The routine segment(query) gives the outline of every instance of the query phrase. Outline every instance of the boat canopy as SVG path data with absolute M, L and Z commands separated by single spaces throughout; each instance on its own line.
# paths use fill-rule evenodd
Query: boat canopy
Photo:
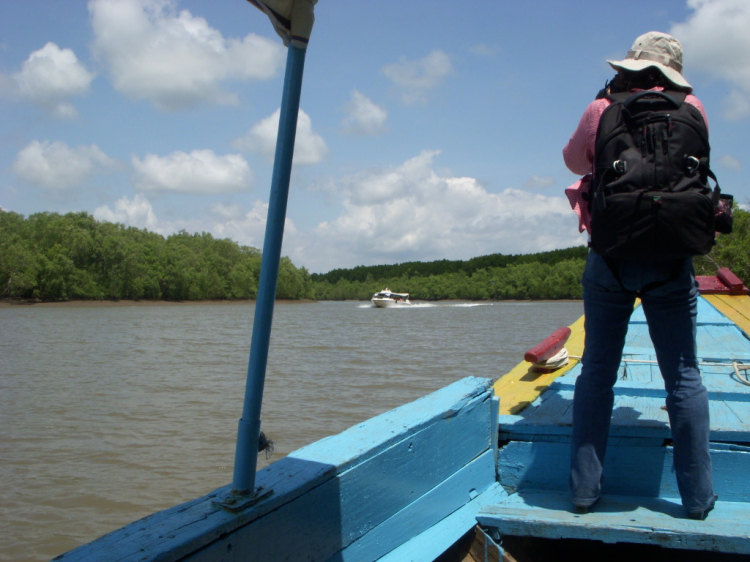
M 387 290 L 376 293 L 373 298 L 394 298 L 409 299 L 409 293 L 398 293 L 392 292 L 386 289 Z

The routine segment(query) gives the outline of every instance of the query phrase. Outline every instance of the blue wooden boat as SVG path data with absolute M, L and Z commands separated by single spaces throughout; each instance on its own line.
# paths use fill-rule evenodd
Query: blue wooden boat
M 682 512 L 672 467 L 669 427 L 664 404 L 665 395 L 642 312 L 636 308 L 631 320 L 616 393 L 603 496 L 593 513 L 575 515 L 567 493 L 572 394 L 583 343 L 583 319 L 571 325 L 566 346 L 571 358 L 568 365 L 546 373 L 525 361 L 496 381 L 474 377 L 464 378 L 434 393 L 303 448 L 257 472 L 256 483 L 266 492 L 249 505 L 228 505 L 224 499 L 232 486 L 145 518 L 57 558 L 61 561 L 163 561 L 274 560 L 354 561 L 511 560 L 551 545 L 558 555 L 565 544 L 574 544 L 577 552 L 591 549 L 602 554 L 612 542 L 619 553 L 635 548 L 657 549 L 660 559 L 681 559 L 691 552 L 701 559 L 731 559 L 750 555 L 750 487 L 744 483 L 744 472 L 750 470 L 750 387 L 742 368 L 750 362 L 750 300 L 744 287 L 729 287 L 718 278 L 701 278 L 704 293 L 699 299 L 698 338 L 701 367 L 711 400 L 711 440 L 718 502 L 706 521 L 689 521 Z
M 567 495 L 572 391 L 583 346 L 583 321 L 555 334 L 545 349 L 531 353 L 536 364 L 523 363 L 497 381 L 469 376 L 423 398 L 303 448 L 255 473 L 260 411 L 306 43 L 312 24 L 312 0 L 295 3 L 307 25 L 296 29 L 292 3 L 281 0 L 249 0 L 267 14 L 290 47 L 248 373 L 248 389 L 239 426 L 233 483 L 201 498 L 146 517 L 56 558 L 63 562 L 376 561 L 516 560 L 516 556 L 543 549 L 545 540 L 556 539 L 551 552 L 537 555 L 537 561 L 561 558 L 565 541 L 577 541 L 575 549 L 594 548 L 596 559 L 618 559 L 604 545 L 614 543 L 621 554 L 627 545 L 644 545 L 662 549 L 658 559 L 665 560 L 667 552 L 696 553 L 703 559 L 750 555 L 750 486 L 744 485 L 744 472 L 750 468 L 750 385 L 742 371 L 750 359 L 750 298 L 745 287 L 729 271 L 701 281 L 705 291 L 698 308 L 698 345 L 705 381 L 711 400 L 711 432 L 716 491 L 721 498 L 706 522 L 684 519 L 671 466 L 670 430 L 663 406 L 665 395 L 642 313 L 636 309 L 631 320 L 616 398 L 605 476 L 604 494 L 593 513 L 573 514 Z M 548 356 L 565 342 L 568 362 Z

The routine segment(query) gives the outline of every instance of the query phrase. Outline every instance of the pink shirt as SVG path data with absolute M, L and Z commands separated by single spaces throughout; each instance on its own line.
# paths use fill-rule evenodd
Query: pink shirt
M 563 151 L 564 162 L 573 173 L 585 176 L 567 188 L 565 192 L 574 211 L 579 217 L 579 231 L 587 230 L 590 223 L 587 204 L 582 198 L 582 194 L 587 192 L 590 176 L 593 172 L 594 155 L 596 136 L 600 118 L 605 109 L 611 104 L 610 100 L 603 98 L 592 101 L 584 112 L 575 131 Z M 691 94 L 686 96 L 685 101 L 699 109 L 708 128 L 708 120 L 703 106 L 699 99 Z M 659 87 L 654 89 L 660 91 L 664 89 Z

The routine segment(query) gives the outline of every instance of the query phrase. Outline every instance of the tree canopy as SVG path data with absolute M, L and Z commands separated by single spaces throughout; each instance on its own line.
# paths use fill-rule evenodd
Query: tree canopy
M 77 299 L 155 299 L 172 300 L 251 299 L 256 297 L 262 255 L 258 249 L 241 245 L 228 239 L 214 239 L 210 233 L 190 234 L 184 231 L 166 237 L 146 230 L 96 220 L 85 212 L 68 214 L 38 213 L 25 218 L 16 213 L 2 211 L 0 215 L 0 297 L 54 301 Z M 277 295 L 281 299 L 297 299 L 312 297 L 309 273 L 303 268 L 296 268 L 288 258 L 282 258 Z
M 58 301 L 77 299 L 142 299 L 165 300 L 252 299 L 256 297 L 261 265 L 261 251 L 226 239 L 215 239 L 211 234 L 180 232 L 166 237 L 146 230 L 97 220 L 85 212 L 64 214 L 38 213 L 26 218 L 19 214 L 0 210 L 0 298 Z M 576 299 L 582 296 L 580 281 L 585 266 L 586 246 L 525 255 L 492 254 L 465 260 L 442 260 L 336 269 L 324 274 L 311 274 L 303 267 L 296 267 L 287 256 L 281 259 L 277 291 L 278 299 L 366 300 L 385 287 L 410 294 L 414 300 Z M 734 234 L 719 236 L 712 253 L 695 259 L 696 274 L 713 275 L 719 267 L 728 267 L 747 284 L 750 280 L 750 213 L 734 207 Z

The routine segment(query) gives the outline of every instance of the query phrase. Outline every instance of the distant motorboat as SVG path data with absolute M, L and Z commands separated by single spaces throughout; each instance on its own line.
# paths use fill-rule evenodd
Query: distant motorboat
M 371 300 L 376 307 L 387 308 L 385 307 L 404 306 L 411 305 L 408 293 L 395 293 L 386 288 L 387 289 L 374 294 Z

